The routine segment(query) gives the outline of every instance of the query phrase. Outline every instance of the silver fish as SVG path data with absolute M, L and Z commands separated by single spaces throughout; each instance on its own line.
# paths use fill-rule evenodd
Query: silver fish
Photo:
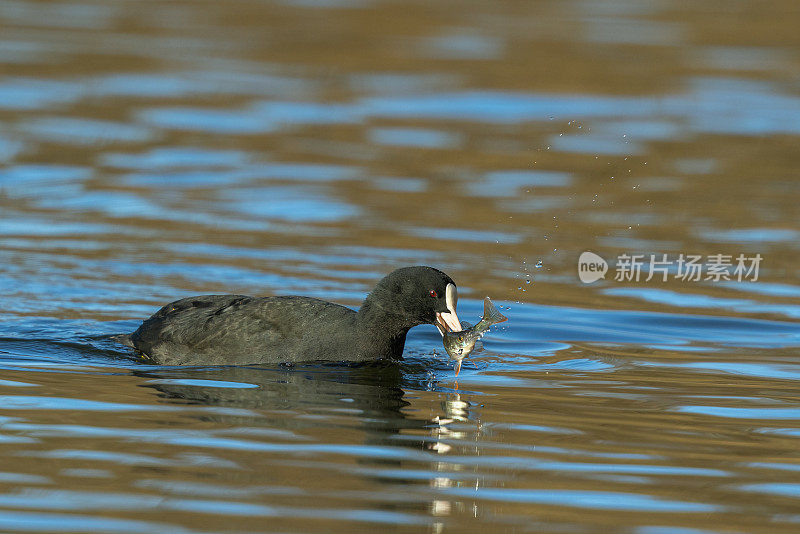
M 468 356 L 474 348 L 476 343 L 488 330 L 493 325 L 507 320 L 507 318 L 499 312 L 487 296 L 484 300 L 484 313 L 482 318 L 475 326 L 469 327 L 468 323 L 462 322 L 463 331 L 448 331 L 443 333 L 443 341 L 444 347 L 450 358 L 456 361 L 455 368 L 456 377 L 460 371 L 462 360 Z

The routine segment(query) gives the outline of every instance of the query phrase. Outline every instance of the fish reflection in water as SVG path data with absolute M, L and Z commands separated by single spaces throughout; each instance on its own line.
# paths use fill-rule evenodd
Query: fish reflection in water
M 474 425 L 475 452 L 478 453 L 478 444 L 482 436 L 479 415 L 471 411 L 472 404 L 456 392 L 446 396 L 442 403 L 444 415 L 435 417 L 436 426 L 432 432 L 435 442 L 430 448 L 443 455 L 453 450 L 453 446 L 447 443 L 459 442 L 465 445 L 470 438 L 471 432 L 465 430 L 463 425 Z M 440 491 L 449 488 L 471 486 L 477 490 L 480 485 L 481 477 L 476 474 L 475 478 L 460 476 L 454 478 L 451 474 L 455 471 L 462 473 L 468 470 L 469 466 L 452 463 L 436 462 L 436 468 L 439 474 L 430 481 L 430 487 Z M 454 506 L 464 509 L 468 506 L 462 501 L 454 501 L 440 496 L 433 499 L 431 505 L 431 514 L 435 517 L 444 517 L 452 514 Z M 433 524 L 434 532 L 439 532 L 444 528 L 444 523 L 438 521 Z M 478 513 L 478 503 L 474 501 L 469 505 L 474 516 Z

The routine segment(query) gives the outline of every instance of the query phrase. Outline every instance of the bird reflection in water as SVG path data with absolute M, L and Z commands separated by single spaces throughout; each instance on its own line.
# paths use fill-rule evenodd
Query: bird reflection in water
M 458 448 L 460 454 L 466 454 L 474 438 L 474 449 L 470 454 L 479 455 L 478 441 L 482 433 L 479 415 L 464 394 L 457 392 L 441 392 L 440 413 L 425 418 L 413 417 L 417 395 L 406 398 L 406 390 L 413 390 L 419 385 L 406 379 L 397 365 L 376 364 L 348 366 L 327 364 L 266 369 L 251 367 L 194 368 L 158 368 L 135 373 L 148 378 L 147 387 L 153 387 L 167 402 L 200 404 L 250 409 L 256 416 L 243 421 L 241 414 L 221 412 L 204 414 L 203 419 L 213 419 L 236 427 L 244 423 L 249 427 L 281 425 L 279 431 L 291 433 L 302 440 L 288 447 L 284 455 L 304 451 L 309 443 L 327 444 L 329 428 L 357 427 L 363 432 L 363 445 L 392 448 L 403 447 L 428 450 L 442 458 L 429 463 L 430 477 L 426 480 L 433 492 L 429 507 L 432 517 L 446 517 L 456 512 L 478 514 L 475 502 L 467 504 L 462 497 L 455 500 L 446 495 L 446 488 L 479 485 L 480 477 L 469 474 L 476 466 L 448 460 L 447 455 Z M 386 483 L 379 473 L 386 469 L 401 469 L 418 463 L 418 459 L 397 453 L 397 456 L 355 456 L 356 464 L 366 468 L 362 475 Z M 441 530 L 443 523 L 434 522 L 434 532 Z

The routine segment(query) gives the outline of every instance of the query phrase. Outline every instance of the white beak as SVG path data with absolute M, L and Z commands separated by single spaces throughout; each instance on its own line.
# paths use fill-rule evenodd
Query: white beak
M 436 318 L 437 322 L 436 325 L 439 330 L 443 337 L 446 331 L 451 331 L 456 332 L 462 330 L 461 324 L 456 314 L 457 298 L 457 290 L 455 284 L 449 283 L 446 288 L 446 305 L 449 312 L 436 312 Z

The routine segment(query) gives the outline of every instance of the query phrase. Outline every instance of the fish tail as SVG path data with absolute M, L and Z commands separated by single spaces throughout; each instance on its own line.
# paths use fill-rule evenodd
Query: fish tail
M 487 296 L 484 300 L 484 310 L 483 319 L 490 324 L 494 324 L 506 321 L 508 318 L 501 313 L 497 309 Z

